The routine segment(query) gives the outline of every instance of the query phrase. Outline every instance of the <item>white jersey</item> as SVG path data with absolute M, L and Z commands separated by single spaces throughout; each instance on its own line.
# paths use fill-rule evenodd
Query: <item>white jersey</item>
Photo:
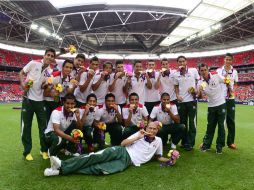
M 125 85 L 127 80 L 126 76 L 124 76 L 122 77 L 117 79 L 115 83 L 115 87 L 113 91 L 112 92 L 115 96 L 115 100 L 116 104 L 124 104 L 126 101 L 126 95 L 123 90 L 123 89 Z M 110 86 L 113 83 L 115 74 L 111 75 L 110 82 Z
M 98 89 L 94 91 L 95 96 L 96 94 L 97 100 L 98 105 L 103 105 L 105 101 L 105 97 L 108 92 L 108 88 L 110 84 L 110 76 L 106 81 L 104 78 L 100 84 L 101 85 L 97 88 Z M 101 74 L 99 73 L 97 73 L 94 78 L 93 83 L 94 84 L 98 82 L 101 77 Z
M 217 74 L 217 72 L 212 72 L 214 73 L 209 73 L 209 79 L 210 80 L 206 81 L 203 79 L 198 82 L 198 89 L 200 85 L 201 87 L 202 85 L 205 94 L 208 96 L 208 107 L 213 107 L 221 105 L 226 102 L 222 92 L 222 88 L 221 84 L 225 83 L 224 82 L 224 78 Z
M 170 71 L 168 75 L 162 73 L 162 75 L 160 79 L 161 84 L 160 87 L 160 94 L 165 93 L 165 92 L 169 94 L 170 96 L 170 101 L 176 100 L 176 97 L 174 85 L 174 73 L 177 71 L 175 70 L 169 69 L 169 71 Z
M 28 74 L 27 75 L 27 80 L 32 80 L 33 82 L 33 83 L 32 87 L 28 90 L 27 94 L 27 98 L 36 101 L 43 101 L 44 99 L 43 95 L 42 82 L 51 74 L 52 70 L 49 66 L 42 70 L 43 64 L 43 60 L 31 60 L 23 69 L 24 73 Z
M 86 103 L 86 99 L 88 95 L 92 93 L 92 86 L 94 78 L 95 77 L 93 77 L 87 87 L 85 91 L 83 92 L 80 91 L 80 87 L 79 86 L 75 89 L 74 94 L 77 100 L 78 101 L 84 103 Z M 80 78 L 79 85 L 83 85 L 87 80 L 88 76 L 88 70 L 84 72 L 80 75 Z
M 145 85 L 145 102 L 156 102 L 160 101 L 160 98 L 159 89 L 155 89 L 155 84 L 157 81 L 159 77 L 160 73 L 158 72 L 153 71 L 155 72 L 154 74 L 154 78 L 150 78 L 150 80 L 152 84 L 152 88 L 150 89 L 148 89 Z
M 238 74 L 236 69 L 235 69 L 231 66 L 230 70 L 228 71 L 226 71 L 224 66 L 222 67 L 217 69 L 217 73 L 221 76 L 225 77 L 229 77 L 231 80 L 231 88 L 234 89 L 234 85 L 237 81 L 238 83 Z M 226 85 L 227 84 L 221 84 L 222 86 L 224 97 L 227 99 L 234 99 L 234 96 L 228 97 L 228 89 Z
M 194 87 L 196 90 L 196 80 L 199 80 L 200 78 L 200 77 L 196 68 L 187 68 L 187 71 L 185 75 L 181 75 L 179 70 L 176 72 L 174 78 L 174 84 L 179 86 L 179 94 L 183 99 L 182 103 L 183 102 L 190 102 L 194 100 L 193 97 L 188 91 L 190 87 Z
M 77 121 L 76 115 L 72 112 L 71 112 L 66 115 L 64 113 L 64 108 L 65 107 L 61 106 L 57 108 L 51 113 L 50 119 L 47 127 L 45 131 L 45 134 L 50 132 L 53 131 L 54 131 L 53 124 L 58 124 L 60 125 L 60 129 L 61 131 L 65 131 L 71 124 L 73 121 Z M 83 115 L 82 113 L 81 115 Z
M 139 166 L 142 164 L 147 162 L 152 159 L 154 155 L 157 155 L 162 156 L 163 154 L 163 150 L 162 141 L 160 137 L 155 137 L 155 139 L 150 143 L 148 142 L 143 138 L 140 139 L 125 147 L 130 157 L 132 162 L 135 166 Z M 132 139 L 137 137 L 139 132 L 138 132 L 128 137 L 128 139 Z
M 162 105 L 160 104 L 156 106 L 155 106 L 152 111 L 150 115 L 150 117 L 153 121 L 155 119 L 160 122 L 164 125 L 166 125 L 174 123 L 174 122 L 171 118 L 168 113 L 163 111 L 162 109 Z M 175 104 L 169 104 L 171 105 L 170 110 L 173 114 L 174 115 L 178 115 L 178 113 L 177 108 Z
M 44 80 L 44 81 L 48 80 L 49 77 L 52 77 L 53 70 L 52 66 L 50 70 L 47 71 L 49 71 Z M 54 101 L 54 98 L 52 97 L 48 97 L 44 96 L 44 100 L 47 101 Z M 43 90 L 44 92 L 44 89 Z
M 87 115 L 86 116 L 84 123 L 84 126 L 92 126 L 93 122 L 94 122 L 95 116 L 98 111 L 98 107 L 96 106 L 93 111 L 89 111 Z M 81 119 L 83 116 L 84 113 L 85 115 L 85 106 L 81 106 L 80 109 L 80 111 L 81 109 L 83 113 Z
M 67 89 L 70 88 L 74 88 L 73 83 L 72 85 L 70 81 L 73 79 L 70 75 L 68 76 L 64 79 L 63 78 L 62 72 L 58 71 L 56 72 L 54 72 L 53 75 L 53 85 L 56 84 L 61 84 L 63 89 L 64 90 L 60 93 L 60 97 L 64 97 L 67 93 Z
M 145 106 L 141 104 L 139 104 L 137 109 L 132 113 L 132 116 L 130 125 L 137 125 L 139 121 L 143 120 L 143 117 L 147 117 L 149 115 L 147 110 Z M 130 105 L 129 104 L 125 106 L 124 106 L 122 110 L 123 119 L 127 119 L 129 115 L 129 109 Z
M 101 121 L 107 124 L 107 123 L 111 124 L 109 123 L 116 123 L 117 121 L 117 114 L 115 110 L 113 109 L 107 109 L 106 105 L 104 103 L 102 107 L 101 105 L 96 113 L 95 118 L 95 120 L 100 121 Z M 119 113 L 121 113 L 121 109 L 119 105 L 118 108 Z
M 57 71 L 62 71 L 63 64 L 65 60 L 63 59 L 56 59 L 56 61 L 55 59 L 56 63 L 55 67 Z M 71 77 L 75 79 L 78 73 L 78 70 L 74 68 L 73 69 L 70 74 Z
M 143 75 L 138 78 L 137 78 L 134 73 L 133 76 L 131 78 L 131 85 L 129 90 L 129 94 L 133 93 L 134 92 L 138 94 L 139 98 L 139 102 L 142 104 L 144 104 L 145 100 L 145 91 L 147 80 L 144 75 Z
M 57 70 L 58 71 L 62 71 L 62 67 L 65 60 L 63 59 L 55 59 L 55 67 Z

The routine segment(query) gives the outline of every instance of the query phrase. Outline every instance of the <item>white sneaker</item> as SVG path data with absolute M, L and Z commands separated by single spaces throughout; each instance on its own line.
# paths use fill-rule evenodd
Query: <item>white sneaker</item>
M 171 144 L 171 149 L 176 150 L 176 145 L 172 143 Z
M 71 156 L 73 154 L 67 150 L 65 150 L 64 153 L 66 156 Z
M 46 168 L 44 171 L 44 176 L 55 176 L 59 175 L 59 170 L 56 170 L 52 168 Z
M 71 155 L 75 157 L 77 157 L 81 155 L 79 153 L 75 153 Z
M 58 157 L 54 156 L 51 156 L 50 158 L 51 168 L 55 170 L 58 170 L 61 166 L 61 161 Z

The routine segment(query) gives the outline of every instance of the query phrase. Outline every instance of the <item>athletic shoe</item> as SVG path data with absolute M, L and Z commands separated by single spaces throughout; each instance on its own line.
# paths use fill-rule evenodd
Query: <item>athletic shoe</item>
M 71 156 L 72 154 L 72 153 L 65 149 L 64 152 L 65 155 L 67 156 Z
M 32 155 L 30 154 L 32 153 L 30 153 L 26 155 L 25 158 L 27 161 L 32 161 L 33 159 Z
M 73 153 L 72 156 L 77 157 L 81 155 L 78 153 Z
M 206 152 L 208 150 L 203 144 L 203 142 L 200 146 L 200 151 L 202 152 Z
M 173 143 L 171 143 L 171 149 L 176 150 L 176 145 Z
M 40 154 L 44 160 L 50 159 L 49 158 L 48 153 L 46 152 L 40 152 Z
M 237 149 L 236 145 L 234 144 L 232 144 L 227 147 L 234 150 Z
M 216 150 L 216 154 L 222 154 L 222 148 L 217 148 Z
M 201 151 L 201 147 L 203 150 L 202 146 L 203 148 L 203 143 L 201 143 L 199 147 Z M 210 146 L 208 149 L 206 146 L 205 150 L 206 148 L 206 151 L 210 151 L 211 150 Z
M 57 170 L 50 168 L 46 168 L 44 171 L 44 176 L 55 176 L 59 175 L 59 170 Z
M 50 158 L 51 168 L 55 170 L 58 170 L 61 166 L 61 161 L 58 157 L 54 156 L 51 156 Z

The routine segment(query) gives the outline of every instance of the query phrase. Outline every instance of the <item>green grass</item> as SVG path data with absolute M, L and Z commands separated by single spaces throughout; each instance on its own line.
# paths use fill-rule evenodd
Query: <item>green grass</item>
M 106 176 L 94 176 L 80 175 L 60 176 L 47 178 L 43 176 L 44 169 L 49 166 L 49 161 L 43 161 L 39 154 L 39 146 L 37 125 L 34 119 L 33 132 L 33 148 L 32 153 L 34 157 L 34 162 L 28 162 L 23 160 L 22 153 L 23 148 L 20 139 L 20 110 L 13 110 L 12 107 L 19 104 L 0 104 L 0 148 L 1 152 L 0 161 L 0 190 L 7 190 L 17 189 L 21 190 L 30 189 L 41 189 L 45 190 L 50 189 L 60 190 L 99 189 L 105 190 L 119 189 L 123 190 L 128 189 L 134 190 L 139 189 L 185 189 L 196 189 L 254 189 L 253 173 L 254 169 L 254 107 L 237 105 L 236 116 L 237 129 L 236 134 L 236 143 L 238 146 L 238 151 L 233 151 L 225 147 L 222 155 L 215 155 L 214 143 L 212 151 L 203 153 L 199 151 L 198 147 L 202 140 L 206 127 L 206 120 L 207 108 L 206 104 L 199 104 L 198 117 L 198 126 L 195 150 L 190 152 L 180 150 L 181 156 L 177 163 L 174 167 L 164 168 L 160 168 L 158 161 L 153 161 L 139 167 L 131 166 L 124 172 Z M 167 150 L 163 153 L 167 154 Z

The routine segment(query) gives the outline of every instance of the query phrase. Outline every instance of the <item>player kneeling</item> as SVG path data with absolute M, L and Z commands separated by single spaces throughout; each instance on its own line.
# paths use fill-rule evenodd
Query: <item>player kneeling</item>
M 162 123 L 162 127 L 159 131 L 157 135 L 158 136 L 162 138 L 163 144 L 163 145 L 167 145 L 168 136 L 170 133 L 172 138 L 171 149 L 176 149 L 176 146 L 179 142 L 183 136 L 185 128 L 184 124 L 180 124 L 180 117 L 179 117 L 176 105 L 170 103 L 170 97 L 168 93 L 163 93 L 161 96 L 161 103 L 153 108 L 153 109 L 150 116 L 150 120 L 156 120 Z
M 63 105 L 55 109 L 52 113 L 46 131 L 45 129 L 46 142 L 48 143 L 49 147 L 49 154 L 50 156 L 54 156 L 58 154 L 61 149 L 66 148 L 66 153 L 75 153 L 76 146 L 74 145 L 80 143 L 80 141 L 74 137 L 70 136 L 73 129 L 82 129 L 83 124 L 82 124 L 80 110 L 75 108 L 76 103 L 75 96 L 72 94 L 67 94 L 65 97 Z

